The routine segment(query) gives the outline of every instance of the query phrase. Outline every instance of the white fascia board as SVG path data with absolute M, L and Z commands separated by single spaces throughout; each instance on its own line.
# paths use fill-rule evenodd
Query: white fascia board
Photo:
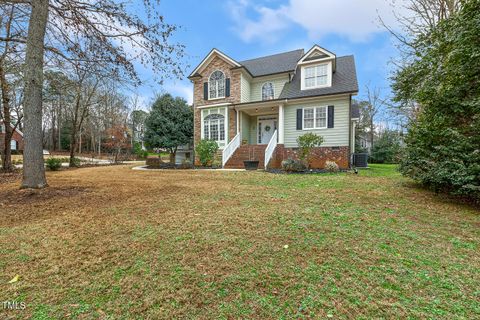
M 207 63 L 211 57 L 215 54 L 219 55 L 223 59 L 237 67 L 241 67 L 241 65 L 237 62 L 220 51 L 215 48 L 210 51 L 210 52 L 202 61 L 192 72 L 189 77 L 191 77 Z

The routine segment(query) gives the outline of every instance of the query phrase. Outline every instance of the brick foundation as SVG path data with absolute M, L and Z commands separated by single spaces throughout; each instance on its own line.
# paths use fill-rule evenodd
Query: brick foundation
M 336 162 L 341 169 L 347 169 L 349 166 L 349 148 L 345 146 L 343 147 L 338 147 L 338 149 L 333 147 L 319 147 L 314 149 L 312 153 L 311 159 L 310 168 L 315 169 L 324 169 L 326 161 L 332 161 Z M 286 148 L 281 144 L 277 145 L 277 146 L 271 161 L 269 167 L 274 168 L 281 168 L 281 161 L 288 159 L 293 159 L 298 160 L 298 148 Z

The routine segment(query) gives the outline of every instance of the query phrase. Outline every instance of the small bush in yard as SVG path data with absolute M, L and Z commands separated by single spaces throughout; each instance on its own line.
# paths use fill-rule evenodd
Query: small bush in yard
M 56 171 L 60 169 L 62 164 L 62 159 L 58 158 L 57 158 L 52 157 L 45 160 L 45 163 L 48 169 L 49 169 L 52 171 Z
M 292 159 L 289 159 L 282 161 L 281 165 L 283 170 L 287 172 L 302 172 L 306 170 L 306 166 L 300 161 Z
M 80 167 L 81 165 L 81 160 L 79 158 L 75 157 L 72 160 L 72 165 L 75 167 Z M 68 162 L 70 161 L 65 161 Z
M 212 165 L 214 160 L 215 155 L 217 152 L 219 148 L 218 144 L 214 141 L 210 140 L 201 140 L 197 145 L 195 150 L 198 156 L 200 162 L 202 166 Z
M 333 161 L 326 161 L 325 166 L 325 170 L 329 172 L 334 173 L 339 171 L 339 167 L 337 163 Z
M 309 167 L 310 161 L 311 153 L 314 147 L 318 147 L 322 144 L 324 140 L 322 136 L 319 136 L 313 133 L 307 133 L 297 138 L 297 142 L 299 147 L 299 158 L 306 163 L 307 168 Z

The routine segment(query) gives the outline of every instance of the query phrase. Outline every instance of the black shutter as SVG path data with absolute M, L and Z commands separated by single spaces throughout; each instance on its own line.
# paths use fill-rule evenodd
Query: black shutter
M 302 130 L 303 116 L 303 109 L 299 108 L 301 109 L 297 109 L 297 114 L 296 125 L 296 129 L 298 130 Z
M 328 120 L 327 127 L 330 128 L 334 128 L 334 107 L 335 106 L 332 105 L 328 106 Z
M 230 96 L 230 78 L 226 78 L 225 83 L 225 96 L 228 97 Z
M 208 82 L 205 82 L 203 86 L 204 92 L 204 100 L 208 100 Z

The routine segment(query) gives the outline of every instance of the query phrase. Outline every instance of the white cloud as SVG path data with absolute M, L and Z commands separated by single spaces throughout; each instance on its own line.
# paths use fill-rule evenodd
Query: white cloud
M 235 24 L 235 29 L 243 41 L 248 42 L 255 40 L 269 41 L 273 42 L 279 39 L 281 32 L 286 30 L 292 25 L 298 25 L 306 30 L 310 39 L 317 39 L 329 34 L 335 34 L 348 37 L 351 41 L 365 41 L 374 33 L 386 31 L 379 26 L 378 16 L 381 15 L 385 22 L 389 25 L 395 26 L 396 22 L 391 2 L 386 0 L 365 0 L 361 1 L 343 0 L 289 0 L 288 4 L 273 8 L 253 4 L 250 0 L 239 0 L 235 2 L 230 2 L 229 9 Z M 395 7 L 397 14 L 403 9 L 402 0 L 397 0 Z M 254 13 L 258 18 L 251 19 L 249 13 Z
M 240 0 L 236 2 L 230 2 L 228 8 L 235 23 L 234 31 L 238 33 L 239 37 L 246 42 L 249 42 L 257 38 L 270 43 L 278 40 L 279 36 L 278 32 L 287 28 L 289 24 L 287 17 L 282 17 L 283 13 L 283 6 L 277 9 L 273 9 L 266 7 L 253 5 L 247 0 Z M 247 11 L 252 10 L 259 16 L 258 20 L 249 19 Z
M 167 93 L 168 92 L 174 96 L 178 96 L 184 98 L 187 102 L 189 104 L 193 104 L 193 85 L 183 84 L 185 83 L 170 83 L 166 85 L 165 85 L 164 89 Z

